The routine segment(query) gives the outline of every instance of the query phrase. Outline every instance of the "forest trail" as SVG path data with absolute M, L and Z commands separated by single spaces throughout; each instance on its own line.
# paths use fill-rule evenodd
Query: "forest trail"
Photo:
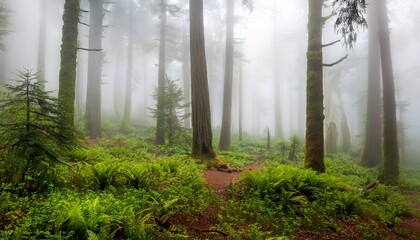
M 222 188 L 226 188 L 230 183 L 239 178 L 242 176 L 242 171 L 234 171 L 229 173 L 229 172 L 217 170 L 209 169 L 208 169 L 203 172 L 203 176 L 206 180 L 209 185 L 214 187 L 217 189 Z M 261 162 L 255 162 L 254 164 L 248 165 L 243 168 L 243 170 L 261 170 L 262 168 Z
M 221 195 L 222 196 L 226 194 L 226 189 L 229 185 L 229 184 L 242 176 L 242 171 L 235 171 L 231 172 L 223 171 L 212 169 L 208 169 L 203 172 L 203 176 L 206 180 L 209 186 L 213 187 L 216 190 L 217 194 Z M 261 170 L 262 166 L 260 161 L 258 161 L 250 165 L 245 166 L 242 170 L 249 170 L 253 171 L 256 170 Z

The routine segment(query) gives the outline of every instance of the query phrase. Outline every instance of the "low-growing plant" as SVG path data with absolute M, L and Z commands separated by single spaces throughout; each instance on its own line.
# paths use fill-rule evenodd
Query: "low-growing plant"
M 118 173 L 120 166 L 120 165 L 114 162 L 101 162 L 91 166 L 91 168 L 93 175 L 93 181 L 96 186 L 99 190 L 104 190 L 108 187 L 114 184 L 114 182 L 115 178 Z

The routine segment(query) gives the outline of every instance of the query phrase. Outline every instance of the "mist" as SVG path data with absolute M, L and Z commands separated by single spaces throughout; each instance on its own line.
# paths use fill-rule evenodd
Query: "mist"
M 238 133 L 239 108 L 238 103 L 239 62 L 241 62 L 243 96 L 243 132 L 249 136 L 264 137 L 268 129 L 275 132 L 275 96 L 279 94 L 281 122 L 285 140 L 295 134 L 303 137 L 305 132 L 305 95 L 307 32 L 307 0 L 290 1 L 255 1 L 252 11 L 238 2 L 235 11 L 235 59 L 233 87 L 232 134 Z M 45 7 L 46 17 L 46 62 L 45 77 L 47 82 L 46 89 L 57 93 L 60 56 L 62 17 L 64 0 L 7 0 L 6 5 L 10 9 L 9 26 L 10 32 L 5 38 L 6 51 L 2 55 L 7 80 L 14 79 L 14 72 L 23 68 L 37 69 L 41 7 Z M 419 41 L 420 31 L 418 24 L 420 9 L 420 3 L 415 0 L 401 0 L 390 3 L 389 10 L 392 57 L 395 78 L 397 102 L 405 102 L 409 104 L 403 115 L 410 151 L 418 151 L 420 147 L 420 103 L 418 99 L 420 61 L 416 59 L 420 51 Z M 150 109 L 157 105 L 153 95 L 157 86 L 159 53 L 159 9 L 157 1 L 138 1 L 134 11 L 134 35 L 132 105 L 132 124 L 136 126 L 154 126 L 156 120 L 151 118 Z M 333 62 L 348 54 L 347 59 L 339 64 L 324 70 L 324 90 L 328 90 L 331 84 L 337 84 L 348 121 L 353 145 L 360 145 L 363 141 L 364 124 L 367 84 L 367 56 L 368 38 L 367 29 L 359 28 L 357 41 L 353 48 L 348 48 L 340 42 L 324 50 L 324 63 Z M 115 105 L 118 101 L 124 102 L 127 54 L 128 9 L 124 9 L 127 1 L 119 0 L 112 4 L 105 4 L 105 9 L 102 51 L 104 55 L 102 75 L 102 115 L 110 121 L 120 122 L 122 114 Z M 212 125 L 216 132 L 220 130 L 222 116 L 223 82 L 225 51 L 225 4 L 221 1 L 204 1 L 204 12 L 207 64 L 210 90 Z M 176 80 L 179 86 L 183 86 L 182 61 L 182 31 L 188 20 L 188 3 L 174 0 L 167 3 L 178 8 L 168 15 L 166 74 L 169 79 Z M 88 51 L 78 50 L 77 82 L 81 105 L 76 117 L 82 119 L 85 113 L 87 66 Z M 340 39 L 334 28 L 334 20 L 326 21 L 323 32 L 325 44 Z M 79 48 L 88 48 L 89 27 L 79 24 Z M 82 12 L 80 20 L 88 24 L 89 13 Z M 89 10 L 88 1 L 81 1 L 81 8 Z M 333 11 L 331 7 L 324 9 L 324 16 Z M 279 79 L 278 89 L 273 88 L 275 79 Z M 117 8 L 124 12 L 117 15 Z M 328 91 L 323 97 L 329 97 Z

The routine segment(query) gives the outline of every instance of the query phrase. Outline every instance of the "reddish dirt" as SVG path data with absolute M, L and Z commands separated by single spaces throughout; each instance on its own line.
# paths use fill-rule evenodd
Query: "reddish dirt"
M 226 172 L 228 171 L 213 170 L 209 169 L 210 170 L 205 170 L 203 174 L 204 177 L 207 181 L 209 185 L 214 187 L 217 189 L 226 188 L 230 183 L 239 178 L 243 175 L 241 171 Z M 258 162 L 251 165 L 249 165 L 243 168 L 243 170 L 261 170 L 262 168 L 261 164 L 262 163 Z

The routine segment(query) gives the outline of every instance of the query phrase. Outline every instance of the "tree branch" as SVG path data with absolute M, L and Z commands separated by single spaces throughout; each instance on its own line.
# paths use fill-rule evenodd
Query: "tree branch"
M 346 55 L 337 61 L 333 63 L 329 64 L 323 64 L 323 67 L 331 67 L 337 64 L 338 64 L 344 60 L 347 59 L 348 55 L 347 53 Z
M 88 51 L 101 51 L 104 49 L 94 49 L 82 48 L 78 47 L 77 49 L 79 50 Z
M 86 13 L 90 12 L 88 10 L 80 9 L 79 8 L 80 12 Z
M 328 47 L 337 43 L 341 41 L 340 40 L 336 40 L 336 41 L 331 42 L 327 44 L 324 44 L 323 43 L 322 48 L 327 47 Z
M 90 25 L 86 23 L 79 21 L 79 24 L 89 27 L 90 27 Z
M 334 11 L 332 11 L 331 14 L 324 17 L 322 17 L 323 23 L 324 23 L 330 19 L 332 17 L 336 15 L 336 12 Z

